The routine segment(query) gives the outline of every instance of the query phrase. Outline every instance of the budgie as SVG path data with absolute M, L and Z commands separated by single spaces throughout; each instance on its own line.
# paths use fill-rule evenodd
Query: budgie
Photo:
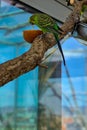
M 29 23 L 33 25 L 33 24 L 38 26 L 43 32 L 44 33 L 48 32 L 53 33 L 54 36 L 57 42 L 59 50 L 60 50 L 63 60 L 65 66 L 65 60 L 63 52 L 61 46 L 61 44 L 60 44 L 58 35 L 60 31 L 62 31 L 59 27 L 56 21 L 48 15 L 43 13 L 35 13 L 37 14 L 33 14 L 29 19 Z

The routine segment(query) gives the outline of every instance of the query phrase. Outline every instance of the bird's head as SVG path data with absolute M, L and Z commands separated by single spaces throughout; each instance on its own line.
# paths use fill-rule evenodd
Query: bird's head
M 29 20 L 29 23 L 33 25 L 36 24 L 37 20 L 37 15 L 35 14 L 31 16 Z

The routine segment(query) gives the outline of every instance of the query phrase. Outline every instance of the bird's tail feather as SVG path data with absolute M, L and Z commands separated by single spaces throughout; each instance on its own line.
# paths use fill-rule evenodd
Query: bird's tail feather
M 64 65 L 66 65 L 64 56 L 61 46 L 59 41 L 57 41 L 58 46 L 62 56 Z
M 64 56 L 61 45 L 58 39 L 58 36 L 55 35 L 56 41 L 57 39 L 57 44 L 62 56 L 64 65 L 66 65 L 65 59 Z

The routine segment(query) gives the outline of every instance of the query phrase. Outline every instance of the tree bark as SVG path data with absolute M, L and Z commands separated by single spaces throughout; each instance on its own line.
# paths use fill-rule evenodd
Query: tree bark
M 22 55 L 16 58 L 6 62 L 0 65 L 0 87 L 1 87 L 5 84 L 23 74 L 30 71 L 36 67 L 41 63 L 42 58 L 43 58 L 45 53 L 49 48 L 53 47 L 56 43 L 55 39 L 53 35 L 54 34 L 48 33 L 41 35 L 36 38 L 33 42 L 30 50 L 25 53 Z M 84 3 L 87 4 L 87 0 L 81 0 L 83 1 L 75 2 L 74 6 L 74 10 L 72 12 L 68 17 L 65 22 L 62 26 L 61 28 L 63 31 L 63 32 L 59 37 L 60 39 L 64 38 L 64 37 L 67 33 L 72 31 L 75 24 L 75 23 L 79 21 L 80 13 L 80 12 L 82 8 L 82 6 Z

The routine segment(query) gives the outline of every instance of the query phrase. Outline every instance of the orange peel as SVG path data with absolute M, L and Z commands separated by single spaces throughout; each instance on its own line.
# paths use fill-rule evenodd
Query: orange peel
M 44 33 L 40 30 L 26 30 L 24 31 L 23 32 L 23 36 L 25 40 L 26 41 L 30 43 L 32 43 L 35 38 L 40 35 Z

